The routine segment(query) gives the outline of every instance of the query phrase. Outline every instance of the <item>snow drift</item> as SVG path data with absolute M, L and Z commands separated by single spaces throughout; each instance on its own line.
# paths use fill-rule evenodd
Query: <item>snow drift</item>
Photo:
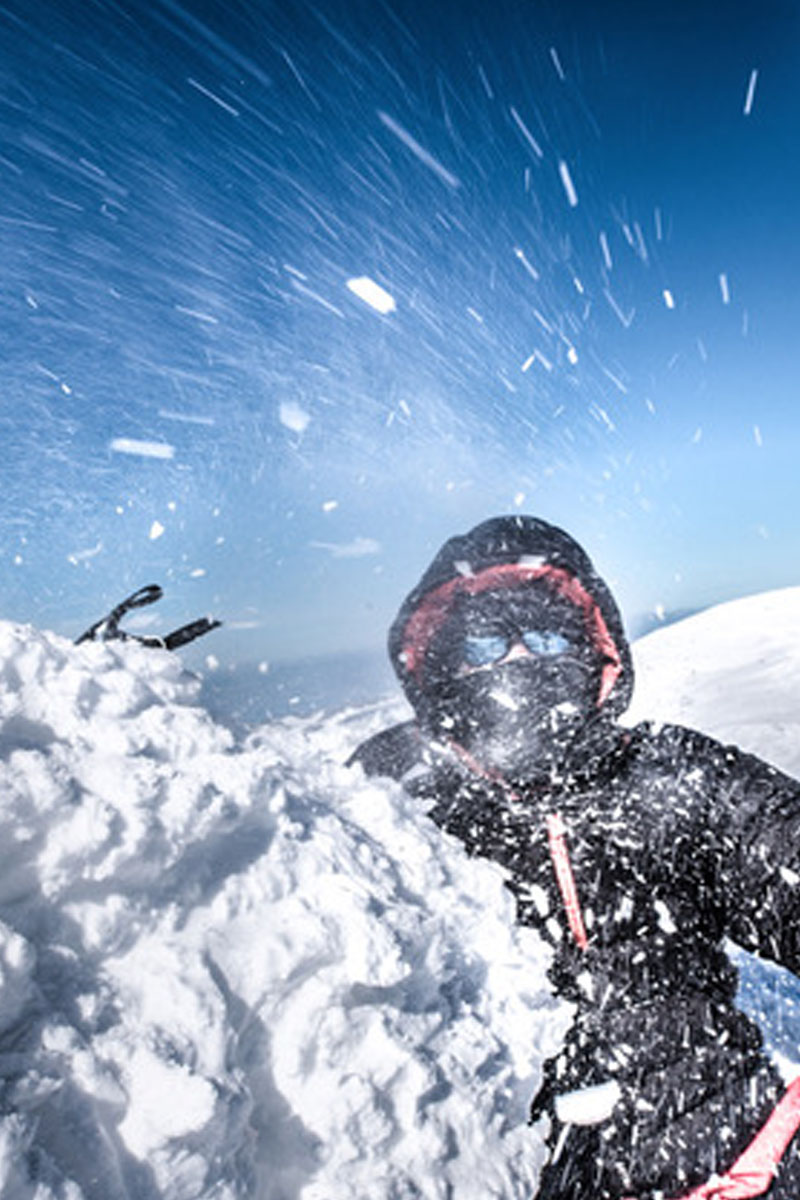
M 551 1052 L 566 1012 L 549 997 L 544 979 L 546 960 L 535 933 L 516 928 L 500 869 L 470 860 L 396 786 L 371 782 L 341 764 L 359 739 L 394 715 L 386 707 L 324 719 L 288 719 L 265 727 L 240 746 L 194 702 L 196 685 L 173 656 L 132 645 L 74 647 L 57 637 L 4 623 L 0 625 L 0 1074 L 0 1195 L 18 1198 L 231 1198 L 530 1197 L 541 1157 L 541 1137 L 525 1124 L 543 1053 Z
M 517 928 L 501 868 L 469 858 L 393 783 L 371 781 L 342 765 L 358 741 L 403 713 L 399 704 L 268 724 L 238 743 L 197 704 L 197 683 L 171 655 L 132 644 L 75 646 L 52 635 L 0 622 L 0 1196 L 17 1200 L 244 1200 L 522 1199 L 534 1195 L 544 1130 L 526 1124 L 543 1057 L 554 1052 L 570 1014 L 545 983 L 547 955 L 534 932 Z M 635 649 L 642 683 L 633 715 L 684 721 L 741 744 L 787 769 L 800 769 L 795 698 L 800 690 L 799 588 L 731 604 L 645 638 Z

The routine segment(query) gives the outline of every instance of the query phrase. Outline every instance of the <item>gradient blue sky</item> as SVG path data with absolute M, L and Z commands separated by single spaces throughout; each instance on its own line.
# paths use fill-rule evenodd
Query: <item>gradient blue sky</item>
M 531 511 L 577 534 L 614 585 L 630 624 L 655 611 L 686 608 L 799 580 L 798 471 L 800 28 L 796 4 L 456 2 L 180 3 L 176 0 L 13 3 L 0 8 L 0 197 L 3 487 L 0 493 L 0 614 L 75 634 L 127 591 L 152 580 L 164 584 L 163 627 L 211 610 L 227 625 L 201 648 L 228 662 L 377 646 L 399 602 L 443 539 L 496 512 Z M 381 316 L 346 288 L 359 275 L 375 279 L 395 298 L 395 311 Z M 171 446 L 170 459 L 119 453 L 117 438 Z

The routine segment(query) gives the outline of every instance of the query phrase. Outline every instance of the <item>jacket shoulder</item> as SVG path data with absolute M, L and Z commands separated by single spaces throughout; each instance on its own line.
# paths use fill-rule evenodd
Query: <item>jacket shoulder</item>
M 699 730 L 680 725 L 667 723 L 658 725 L 649 722 L 636 728 L 645 730 L 645 741 L 651 745 L 657 753 L 669 754 L 680 753 L 688 758 L 697 757 L 717 764 L 731 766 L 737 764 L 760 767 L 776 774 L 782 774 L 779 770 L 768 763 L 757 755 L 745 750 L 733 743 L 724 742 Z
M 358 746 L 347 762 L 347 766 L 360 765 L 367 776 L 387 776 L 399 781 L 410 771 L 423 763 L 423 743 L 417 723 L 412 719 L 380 731 Z

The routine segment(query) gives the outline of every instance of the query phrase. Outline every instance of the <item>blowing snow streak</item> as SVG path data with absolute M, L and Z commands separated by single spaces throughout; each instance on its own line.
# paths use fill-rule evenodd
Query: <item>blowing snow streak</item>
M 406 148 L 446 184 L 455 190 L 461 186 L 460 180 L 448 170 L 401 125 L 385 112 L 378 110 L 377 115 L 384 126 L 397 137 Z
M 175 451 L 173 446 L 167 443 L 147 441 L 125 438 L 114 438 L 109 445 L 109 449 L 113 452 L 136 456 L 165 460 L 173 459 Z
M 751 73 L 748 85 L 744 108 L 744 115 L 749 116 L 752 110 L 758 76 L 758 69 L 753 69 Z
M 382 315 L 395 311 L 396 303 L 393 296 L 384 288 L 367 276 L 348 279 L 346 286 L 349 290 L 366 304 Z
M 577 207 L 578 203 L 578 196 L 567 164 L 563 159 L 559 163 L 559 173 L 570 207 Z

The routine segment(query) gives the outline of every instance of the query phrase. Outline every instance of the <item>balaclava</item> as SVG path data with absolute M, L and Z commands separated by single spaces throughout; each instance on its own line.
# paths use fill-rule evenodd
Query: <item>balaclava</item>
M 532 517 L 495 518 L 446 543 L 403 606 L 390 632 L 390 653 L 397 673 L 426 733 L 467 753 L 482 769 L 521 781 L 552 773 L 588 724 L 609 720 L 627 706 L 632 686 L 630 654 L 616 605 L 582 549 L 566 533 Z

